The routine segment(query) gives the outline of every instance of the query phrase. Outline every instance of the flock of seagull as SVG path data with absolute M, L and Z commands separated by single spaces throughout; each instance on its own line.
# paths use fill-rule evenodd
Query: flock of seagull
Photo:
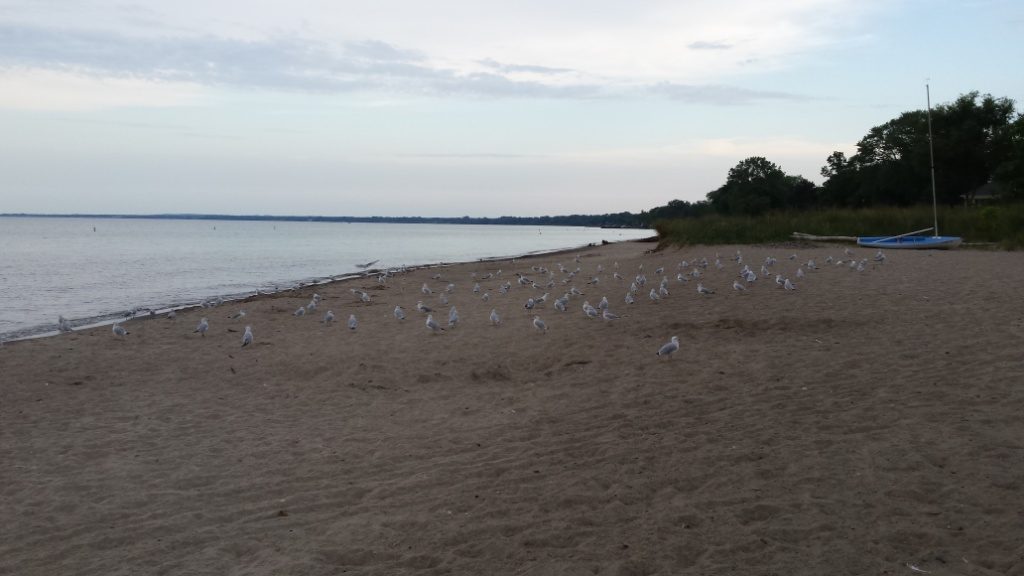
M 581 258 L 576 254 L 574 270 L 558 262 L 554 269 L 533 265 L 527 274 L 516 272 L 501 282 L 502 269 L 478 276 L 476 272 L 470 274 L 473 296 L 487 303 L 493 297 L 479 282 L 500 282 L 496 291 L 499 297 L 508 297 L 516 286 L 543 293 L 539 296 L 530 295 L 522 306 L 531 313 L 551 299 L 553 309 L 565 314 L 573 298 L 586 296 L 575 284 L 582 281 L 591 290 L 599 289 L 610 283 L 614 286 L 629 286 L 622 301 L 627 305 L 634 305 L 648 287 L 649 281 L 641 263 L 630 279 L 620 272 L 619 262 L 615 262 L 610 278 L 600 263 L 593 273 L 584 274 L 580 266 Z M 766 257 L 757 271 L 746 261 L 739 249 L 729 260 L 739 269 L 732 282 L 732 290 L 745 293 L 751 286 L 760 281 L 774 282 L 778 288 L 788 291 L 798 290 L 794 280 L 776 271 L 778 260 L 771 256 Z M 424 326 L 433 334 L 456 328 L 460 320 L 456 306 L 450 304 L 449 298 L 455 294 L 456 286 L 437 273 L 430 279 L 447 284 L 436 292 L 426 281 L 419 290 L 425 299 L 435 297 L 441 306 L 449 306 L 447 323 L 445 327 L 434 316 L 434 309 L 420 300 L 414 305 L 418 313 L 425 315 Z M 676 286 L 695 282 L 698 294 L 709 296 L 715 294 L 715 290 L 703 284 L 711 270 L 722 271 L 728 266 L 717 253 L 712 261 L 705 257 L 690 261 L 682 260 L 676 264 L 675 274 Z M 670 296 L 674 289 L 664 266 L 653 269 L 653 274 L 662 278 L 645 293 L 648 299 L 655 303 Z M 600 318 L 607 322 L 618 320 L 620 316 L 611 311 L 608 297 L 604 295 L 595 307 L 585 298 L 580 307 L 587 318 Z M 844 252 L 848 259 L 825 258 L 823 265 L 842 266 L 862 273 L 869 265 L 868 259 L 853 259 L 853 253 L 848 247 Z M 296 317 L 316 314 L 323 298 L 315 293 L 308 304 L 299 307 L 291 314 Z M 673 336 L 655 352 L 658 357 L 670 357 L 679 350 L 679 337 Z M 797 266 L 794 276 L 798 281 L 820 268 L 813 258 Z M 210 327 L 209 317 L 203 317 L 192 332 L 204 338 Z M 546 333 L 549 327 L 539 314 L 533 314 L 532 325 L 539 333 Z M 349 291 L 362 303 L 372 303 L 372 296 L 366 291 L 353 288 Z M 246 324 L 241 343 L 242 348 L 251 345 L 254 339 L 252 327 Z M 386 284 L 397 271 L 390 270 L 376 273 L 378 284 Z M 493 326 L 500 326 L 503 320 L 495 307 L 489 313 L 489 323 Z M 111 327 L 115 337 L 125 337 L 130 334 L 119 322 Z M 400 305 L 395 305 L 393 317 L 400 322 L 406 319 L 405 309 Z M 327 310 L 319 320 L 328 326 L 336 320 L 333 311 Z M 358 327 L 358 321 L 354 313 L 348 316 L 347 327 L 354 332 Z M 71 324 L 61 315 L 58 324 L 59 331 L 71 331 Z M 880 249 L 872 259 L 875 264 L 884 263 L 886 256 Z M 561 283 L 565 294 L 552 300 L 551 293 Z M 228 317 L 235 320 L 245 318 L 246 310 L 240 310 Z M 172 311 L 167 314 L 167 319 L 175 319 L 176 313 Z M 788 260 L 797 261 L 797 254 L 791 254 Z M 377 261 L 366 264 L 367 268 Z

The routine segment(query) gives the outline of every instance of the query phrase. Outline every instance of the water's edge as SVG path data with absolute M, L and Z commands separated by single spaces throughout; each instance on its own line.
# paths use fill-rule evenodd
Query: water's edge
M 88 317 L 67 319 L 73 331 L 109 325 L 128 320 L 154 318 L 175 311 L 217 306 L 258 296 L 271 295 L 309 287 L 386 274 L 390 275 L 421 269 L 472 263 L 493 263 L 537 256 L 549 256 L 598 246 L 597 242 L 578 246 L 533 251 L 512 255 L 484 257 L 473 260 L 450 262 L 444 261 L 397 267 L 348 272 L 330 276 L 312 277 L 299 280 L 276 284 L 273 289 L 263 289 L 231 294 L 210 294 L 198 300 L 171 302 L 139 306 L 129 310 L 116 311 Z M 57 322 L 52 322 L 0 334 L 0 343 L 51 337 L 60 334 Z M 643 242 L 648 240 L 602 241 L 609 244 L 627 242 Z

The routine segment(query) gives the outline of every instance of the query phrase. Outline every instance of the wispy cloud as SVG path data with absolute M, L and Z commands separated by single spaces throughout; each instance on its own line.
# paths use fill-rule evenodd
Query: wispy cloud
M 491 69 L 503 72 L 514 73 L 521 72 L 539 74 L 562 74 L 574 72 L 574 70 L 567 68 L 562 68 L 534 65 L 510 64 L 501 63 L 491 59 L 481 59 L 478 63 Z
M 773 91 L 756 90 L 724 85 L 699 85 L 675 84 L 666 82 L 651 86 L 650 91 L 668 98 L 688 103 L 699 104 L 741 105 L 770 100 L 793 101 L 802 101 L 813 100 L 814 97 L 792 93 Z
M 728 43 L 722 42 L 700 41 L 689 43 L 687 47 L 692 50 L 727 50 L 733 48 L 733 45 Z
M 145 106 L 142 85 L 179 86 L 178 99 L 203 86 L 331 93 L 370 92 L 424 96 L 573 99 L 667 97 L 681 102 L 740 105 L 767 100 L 801 100 L 807 97 L 786 93 L 749 90 L 730 86 L 662 83 L 623 85 L 613 80 L 602 83 L 587 81 L 570 69 L 526 64 L 507 64 L 491 59 L 477 60 L 486 69 L 463 72 L 434 63 L 428 54 L 376 40 L 330 43 L 292 38 L 252 41 L 206 36 L 168 37 L 135 37 L 89 31 L 52 29 L 24 26 L 0 26 L 0 70 L 36 70 L 19 76 L 25 89 L 33 78 L 49 86 L 59 78 L 82 87 L 91 81 L 98 88 L 115 82 L 133 86 L 139 98 L 115 98 L 110 105 L 117 106 L 132 102 Z M 168 105 L 175 97 L 153 98 L 154 105 Z M 22 99 L 31 103 L 34 91 L 24 90 Z M 8 105 L 21 101 L 6 98 Z

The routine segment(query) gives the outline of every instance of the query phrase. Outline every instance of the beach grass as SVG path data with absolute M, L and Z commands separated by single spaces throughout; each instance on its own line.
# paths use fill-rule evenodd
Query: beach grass
M 774 212 L 753 216 L 735 216 L 711 215 L 701 217 L 656 221 L 654 225 L 662 245 L 727 244 L 743 244 L 790 241 L 794 231 L 823 236 L 873 236 L 898 234 L 930 227 L 934 220 L 931 206 L 911 207 L 888 207 L 864 209 L 841 209 L 792 212 Z M 1024 248 L 1024 204 L 999 206 L 940 208 L 938 214 L 939 230 L 942 235 L 963 237 L 965 243 L 985 245 L 1014 250 Z

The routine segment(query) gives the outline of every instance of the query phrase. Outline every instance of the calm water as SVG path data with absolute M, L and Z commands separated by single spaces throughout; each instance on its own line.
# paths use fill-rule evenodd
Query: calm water
M 356 264 L 380 259 L 374 268 L 395 267 L 432 263 L 464 261 L 581 246 L 603 240 L 618 241 L 651 236 L 652 231 L 586 228 L 472 225 L 399 224 L 40 218 L 0 218 L 0 336 L 9 339 L 55 330 L 59 314 L 73 320 L 76 326 L 115 317 L 135 308 L 163 309 L 197 303 L 207 298 L 248 295 L 257 290 L 283 289 L 304 282 L 356 272 Z

